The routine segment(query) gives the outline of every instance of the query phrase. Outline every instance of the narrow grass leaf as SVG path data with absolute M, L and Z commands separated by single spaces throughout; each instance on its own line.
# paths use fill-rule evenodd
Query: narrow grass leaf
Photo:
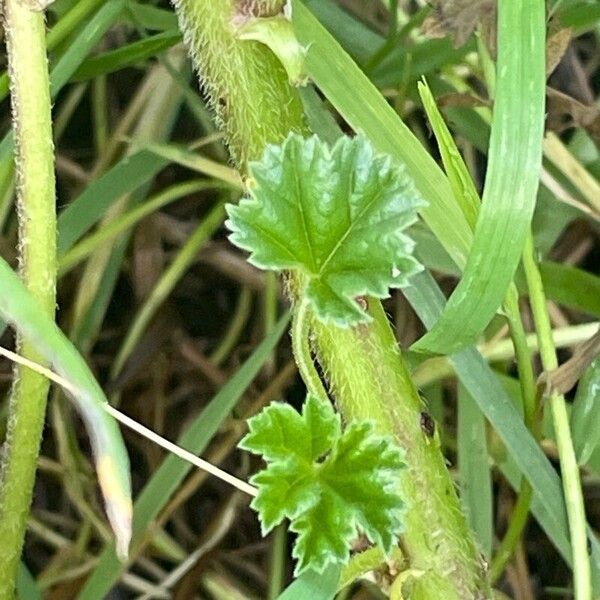
M 480 207 L 480 199 L 473 180 L 448 128 L 436 104 L 432 92 L 424 80 L 418 84 L 418 90 L 429 121 L 436 138 L 446 173 L 453 191 L 455 199 L 460 206 L 471 228 L 475 227 Z
M 546 495 L 550 513 L 555 516 L 555 527 L 562 527 L 567 537 L 566 512 L 557 475 L 533 438 L 527 430 L 517 409 L 485 361 L 475 349 L 469 349 L 450 357 L 458 376 L 465 388 L 471 395 L 503 441 L 519 468 L 526 476 L 536 491 Z M 413 286 L 403 291 L 425 325 L 430 327 L 434 324 L 444 305 L 444 297 L 436 282 L 429 273 L 422 273 L 413 278 Z
M 458 395 L 458 426 L 457 435 L 461 498 L 464 507 L 471 527 L 475 533 L 485 557 L 490 560 L 492 554 L 493 532 L 493 507 L 491 475 L 487 448 L 485 419 L 472 397 L 461 384 Z
M 570 555 L 569 531 L 565 504 L 559 477 L 547 458 L 524 425 L 522 417 L 500 382 L 479 352 L 472 347 L 449 357 L 461 382 L 476 402 L 479 408 L 498 434 L 518 468 L 530 483 L 547 517 L 541 524 L 551 539 L 564 540 L 559 548 L 567 547 Z M 423 323 L 428 327 L 432 327 L 443 308 L 445 299 L 436 282 L 429 273 L 424 272 L 413 277 L 412 286 L 403 290 L 405 295 Z M 600 578 L 597 562 L 592 562 L 593 578 Z
M 85 60 L 74 73 L 71 78 L 71 82 L 85 81 L 103 75 L 115 72 L 130 66 L 139 64 L 174 46 L 182 40 L 182 36 L 179 30 L 168 31 L 152 36 Z
M 349 12 L 332 0 L 305 0 L 303 3 L 325 27 L 335 35 L 335 39 L 341 44 L 345 51 L 349 52 L 354 60 L 361 64 L 366 64 L 371 58 L 376 49 L 382 46 L 387 39 L 362 23 Z
M 128 4 L 128 11 L 131 16 L 133 23 L 147 30 L 166 31 L 173 30 L 178 27 L 177 18 L 172 10 L 167 10 L 144 4 L 136 2 Z
M 168 144 L 148 143 L 139 147 L 160 157 L 195 171 L 222 181 L 229 184 L 235 189 L 243 189 L 242 180 L 237 170 L 210 159 L 208 159 L 196 153 L 174 144 Z
M 0 297 L 0 316 L 15 326 L 20 332 L 52 366 L 54 370 L 70 382 L 76 391 L 69 396 L 84 420 L 92 445 L 99 481 L 104 495 L 106 511 L 116 536 L 119 555 L 126 556 L 131 533 L 131 488 L 128 456 L 117 422 L 103 409 L 107 399 L 88 367 L 75 348 L 58 327 L 39 307 L 19 278 L 4 260 L 0 259 L 0 283 L 2 290 Z
M 60 262 L 60 274 L 62 275 L 88 256 L 102 245 L 113 240 L 121 233 L 132 228 L 144 218 L 170 203 L 174 202 L 185 196 L 209 189 L 221 189 L 225 186 L 210 180 L 203 179 L 199 180 L 193 180 L 172 186 L 162 191 L 155 196 L 136 206 L 111 222 L 106 224 L 77 244 L 64 254 Z
M 111 373 L 113 377 L 118 376 L 126 361 L 146 330 L 156 312 L 174 288 L 195 258 L 201 248 L 212 236 L 221 225 L 225 216 L 224 204 L 220 201 L 207 215 L 203 217 L 186 242 L 178 252 L 169 267 L 163 272 L 153 288 L 150 294 L 138 312 L 123 341 L 120 349 L 112 364 Z
M 552 516 L 546 509 L 543 501 L 534 493 L 531 508 L 532 513 L 537 521 L 560 553 L 562 557 L 569 566 L 572 567 L 572 555 L 570 542 L 562 530 L 557 530 Z M 590 527 L 588 530 L 588 538 L 590 546 L 590 550 L 592 570 L 592 584 L 595 596 L 596 598 L 600 592 L 600 543 L 598 541 L 596 532 Z M 520 488 L 520 484 L 521 478 L 519 470 L 511 459 L 507 457 L 508 460 L 503 461 L 499 466 L 503 474 L 517 493 Z
M 544 125 L 545 81 L 545 5 L 543 0 L 518 0 L 513 3 L 499 3 L 499 30 L 496 97 L 494 107 L 487 172 L 482 205 L 476 227 L 474 240 L 464 273 L 435 327 L 413 346 L 413 350 L 447 354 L 457 351 L 474 342 L 491 320 L 502 302 L 516 271 L 531 222 L 539 183 Z
M 20 600 L 42 600 L 43 597 L 35 579 L 25 564 L 22 562 L 18 571 L 16 583 L 17 595 Z
M 299 89 L 303 105 L 305 114 L 309 124 L 310 130 L 318 134 L 320 138 L 328 144 L 333 146 L 337 139 L 343 135 L 342 131 L 331 112 L 327 108 L 324 102 L 312 86 L 307 86 Z
M 571 427 L 574 446 L 579 464 L 585 465 L 594 451 L 600 443 L 600 357 L 597 357 L 587 370 L 579 382 L 571 414 Z
M 582 2 L 572 5 L 565 6 L 563 10 L 559 10 L 558 16 L 562 25 L 566 27 L 571 27 L 575 29 L 577 34 L 592 29 L 600 20 L 600 5 L 595 2 Z
M 77 30 L 80 24 L 88 18 L 90 14 L 103 4 L 105 0 L 88 0 L 86 1 L 76 2 L 65 14 L 61 15 L 59 21 L 55 23 L 48 33 L 46 43 L 48 51 L 53 51 L 70 35 Z M 9 91 L 9 80 L 8 73 L 5 72 L 0 75 L 0 100 L 4 100 Z
M 53 98 L 71 78 L 85 59 L 100 41 L 111 26 L 115 23 L 122 13 L 125 7 L 125 0 L 108 0 L 96 14 L 85 24 L 52 70 L 50 75 L 51 89 L 51 94 Z
M 50 72 L 51 96 L 54 99 L 86 57 L 102 38 L 106 32 L 115 22 L 123 11 L 125 0 L 108 0 L 104 5 L 81 30 L 60 59 Z M 12 160 L 13 140 L 11 131 L 5 136 L 0 144 L 0 161 Z
M 342 568 L 338 565 L 331 565 L 320 575 L 314 571 L 306 571 L 296 579 L 278 596 L 277 600 L 332 600 L 335 596 Z
M 58 220 L 58 252 L 59 256 L 63 255 L 77 240 L 94 226 L 104 215 L 109 207 L 125 195 L 132 192 L 150 180 L 163 168 L 170 163 L 168 159 L 160 157 L 147 151 L 141 151 L 129 156 L 125 157 L 103 175 L 88 185 L 79 197 L 73 200 L 60 214 Z
M 545 291 L 548 298 L 566 307 L 584 312 L 600 319 L 600 277 L 573 266 L 546 261 L 539 264 Z
M 454 47 L 450 38 L 427 40 L 414 45 L 404 44 L 398 44 L 397 48 L 373 71 L 372 78 L 375 84 L 380 88 L 395 88 L 408 82 L 412 82 L 421 77 L 436 73 L 448 66 L 458 64 L 464 60 L 464 56 L 475 49 L 474 43 L 470 42 L 458 48 Z

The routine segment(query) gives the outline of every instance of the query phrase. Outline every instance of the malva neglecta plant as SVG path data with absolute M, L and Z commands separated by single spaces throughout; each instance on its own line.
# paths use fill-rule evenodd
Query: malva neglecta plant
M 392 439 L 376 435 L 370 422 L 352 423 L 342 432 L 340 418 L 334 411 L 329 401 L 309 394 L 300 415 L 287 404 L 274 403 L 248 422 L 250 431 L 240 444 L 241 448 L 260 455 L 269 463 L 267 468 L 252 477 L 251 483 L 258 485 L 258 494 L 251 504 L 260 516 L 262 533 L 266 535 L 286 518 L 291 522 L 290 529 L 298 535 L 293 552 L 298 561 L 295 573 L 300 574 L 308 569 L 321 573 L 331 564 L 348 564 L 351 545 L 361 532 L 390 555 L 401 529 L 402 505 L 399 474 L 404 465 L 403 452 Z
M 286 560 L 285 531 L 291 532 L 294 581 L 284 591 L 282 573 L 274 575 L 269 598 L 330 600 L 365 576 L 393 600 L 487 600 L 501 595 L 494 589 L 512 557 L 520 553 L 528 515 L 532 513 L 572 570 L 575 600 L 591 600 L 600 587 L 600 546 L 586 519 L 579 467 L 593 460 L 600 440 L 589 424 L 596 415 L 598 363 L 594 332 L 586 328 L 576 341 L 590 339 L 567 365 L 571 387 L 583 374 L 569 415 L 548 308 L 546 282 L 537 260 L 532 221 L 539 191 L 542 156 L 557 157 L 557 143 L 544 138 L 547 8 L 542 0 L 498 0 L 496 48 L 487 48 L 482 23 L 474 55 L 493 108 L 478 106 L 479 127 L 489 129 L 487 172 L 481 196 L 425 78 L 415 85 L 437 144 L 443 171 L 369 78 L 412 27 L 412 17 L 398 30 L 399 2 L 384 2 L 395 23 L 385 44 L 359 68 L 300 0 L 172 0 L 183 39 L 233 166 L 148 139 L 167 136 L 155 115 L 176 113 L 183 96 L 204 125 L 207 117 L 189 91 L 165 92 L 163 76 L 187 85 L 170 60 L 183 60 L 174 52 L 151 82 L 158 100 L 148 104 L 153 122 L 138 132 L 116 175 L 102 161 L 98 169 L 117 190 L 109 203 L 101 185 L 91 191 L 105 203 L 103 211 L 74 200 L 57 221 L 51 103 L 65 83 L 126 59 L 116 54 L 82 65 L 76 52 L 123 13 L 135 24 L 173 23 L 166 9 L 120 0 L 82 3 L 63 13 L 72 23 L 92 16 L 78 47 L 62 48 L 64 31 L 47 38 L 43 12 L 52 2 L 4 0 L 1 5 L 7 44 L 14 134 L 0 148 L 0 196 L 10 196 L 13 175 L 8 148 L 15 149 L 20 276 L 0 259 L 0 317 L 16 330 L 18 355 L 0 351 L 16 362 L 0 481 L 0 600 L 23 592 L 25 568 L 20 562 L 44 424 L 49 378 L 62 385 L 87 430 L 111 538 L 76 476 L 68 492 L 85 522 L 76 544 L 88 548 L 94 530 L 104 545 L 76 595 L 83 600 L 104 598 L 128 566 L 149 546 L 161 559 L 186 561 L 165 522 L 190 467 L 181 458 L 249 494 L 263 537 L 274 535 L 280 564 Z M 79 350 L 90 350 L 109 302 L 98 282 L 106 278 L 109 296 L 128 243 L 124 236 L 114 249 L 101 248 L 150 213 L 129 196 L 171 161 L 200 172 L 204 179 L 174 186 L 146 203 L 157 209 L 187 194 L 211 189 L 217 198 L 163 275 L 129 331 L 109 371 L 113 388 L 160 306 L 204 244 L 223 225 L 229 240 L 265 278 L 265 338 L 174 445 L 111 405 Z M 244 413 L 245 433 L 233 426 L 224 436 L 230 450 L 236 447 L 260 467 L 246 482 L 199 458 L 256 376 L 274 360 L 274 349 L 290 321 L 292 354 L 306 392 L 298 409 L 280 399 L 281 381 Z M 472 451 L 479 454 L 454 477 L 444 454 L 442 424 L 436 421 L 418 386 L 431 376 L 431 365 L 458 377 L 459 462 Z M 133 500 L 130 463 L 118 421 L 171 452 Z M 73 330 L 66 336 L 54 321 L 57 275 L 72 268 L 95 247 L 81 279 L 93 291 L 77 298 Z M 401 348 L 383 303 L 398 289 L 429 331 L 408 350 Z M 517 494 L 505 531 L 494 546 L 489 455 Z M 475 343 L 506 334 L 519 380 L 494 372 Z M 433 16 L 457 38 L 468 37 L 478 22 L 462 23 L 460 2 L 436 0 Z M 69 417 L 55 396 L 52 406 L 59 450 L 67 472 L 83 459 L 62 424 Z M 218 366 L 241 335 L 248 301 L 242 294 L 231 335 L 203 366 L 222 384 Z M 430 272 L 447 263 L 461 279 L 447 302 Z M 141 41 L 132 64 L 153 45 L 166 50 L 180 38 L 161 34 L 160 40 Z M 291 311 L 276 322 L 277 276 Z M 139 186 L 121 187 L 130 164 L 140 165 Z M 542 437 L 551 438 L 561 477 L 540 447 Z M 521 298 L 527 296 L 534 336 L 527 336 Z M 47 52 L 52 44 L 62 58 L 50 74 Z M 122 140 L 125 127 L 114 144 L 96 141 L 110 155 Z M 536 382 L 534 347 L 539 351 L 542 375 Z M 490 2 L 472 7 L 486 21 Z M 220 138 L 212 132 L 198 147 L 215 145 Z M 594 314 L 593 302 L 579 301 L 575 307 Z M 468 487 L 479 478 L 480 499 Z M 78 243 L 97 222 L 98 231 Z

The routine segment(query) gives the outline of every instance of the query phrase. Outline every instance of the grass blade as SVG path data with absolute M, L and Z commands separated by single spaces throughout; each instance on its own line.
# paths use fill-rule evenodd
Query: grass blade
M 456 200 L 459 204 L 470 226 L 474 229 L 480 208 L 480 199 L 471 176 L 444 120 L 436 104 L 428 84 L 424 81 L 418 83 L 418 90 L 430 124 L 434 132 L 442 158 L 445 169 Z
M 18 597 L 22 600 L 42 600 L 43 597 L 35 579 L 30 572 L 24 563 L 21 563 L 16 582 L 17 592 Z
M 199 179 L 175 185 L 148 199 L 99 229 L 77 244 L 64 254 L 59 265 L 59 274 L 62 275 L 71 269 L 104 244 L 113 240 L 123 232 L 132 228 L 144 218 L 170 203 L 174 202 L 184 196 L 208 189 L 222 189 L 218 182 L 204 179 Z
M 548 298 L 566 307 L 585 312 L 600 319 L 600 281 L 599 277 L 576 267 L 547 261 L 539 264 L 545 290 Z
M 69 44 L 68 48 L 52 70 L 50 78 L 51 84 L 51 94 L 53 98 L 71 78 L 85 59 L 123 12 L 125 5 L 125 0 L 108 0 L 100 9 L 85 25 L 77 36 L 76 40 Z
M 71 82 L 85 81 L 103 75 L 115 72 L 130 66 L 138 64 L 167 50 L 181 41 L 181 33 L 176 30 L 162 33 L 140 40 L 119 48 L 88 59 L 80 65 L 71 78 Z
M 566 508 L 559 477 L 542 451 L 524 425 L 522 418 L 497 378 L 477 350 L 471 348 L 449 357 L 458 376 L 465 388 L 472 396 L 482 412 L 497 432 L 518 468 L 531 484 L 540 506 L 545 512 L 546 518 L 542 525 L 552 540 L 558 539 L 562 542 L 556 547 L 571 554 Z M 428 326 L 433 326 L 444 305 L 444 296 L 429 273 L 422 273 L 413 278 L 412 287 L 404 289 L 404 293 L 422 321 Z M 594 581 L 600 580 L 600 573 L 597 562 L 592 563 Z
M 492 557 L 493 527 L 492 484 L 488 456 L 485 425 L 485 419 L 472 397 L 462 386 L 458 388 L 458 429 L 457 434 L 461 497 L 470 524 L 477 537 L 486 558 Z
M 487 173 L 482 205 L 476 227 L 474 240 L 463 276 L 436 325 L 414 345 L 413 350 L 449 354 L 474 342 L 488 324 L 501 304 L 516 271 L 531 223 L 539 182 L 544 124 L 545 82 L 545 8 L 543 0 L 518 0 L 514 2 L 499 4 L 499 42 L 497 70 L 497 94 L 494 107 Z
M 76 241 L 96 224 L 105 214 L 108 208 L 122 197 L 134 191 L 151 179 L 164 167 L 169 164 L 169 160 L 147 151 L 141 151 L 124 158 L 102 176 L 88 185 L 82 194 L 70 203 L 68 207 L 60 213 L 58 220 L 59 235 L 58 240 L 58 252 L 60 256 L 73 246 Z
M 332 600 L 335 596 L 336 591 L 340 577 L 341 569 L 338 565 L 333 565 L 328 568 L 322 574 L 318 574 L 313 571 L 308 571 L 303 574 L 294 581 L 278 596 L 277 600 Z
M 142 148 L 158 156 L 202 174 L 215 178 L 229 184 L 235 189 L 243 189 L 242 181 L 238 171 L 220 163 L 202 156 L 185 148 L 172 144 L 146 143 Z
M 77 391 L 71 398 L 84 421 L 92 444 L 99 481 L 104 495 L 107 514 L 116 535 L 120 556 L 126 555 L 131 531 L 131 488 L 128 456 L 117 424 L 103 407 L 107 401 L 102 391 L 88 367 L 77 351 L 52 320 L 48 318 L 25 288 L 21 281 L 4 260 L 0 260 L 0 283 L 2 290 L 0 297 L 0 316 L 14 326 L 52 366 L 54 370 L 70 382 Z
M 598 424 L 600 420 L 600 358 L 597 357 L 584 374 L 578 385 L 576 396 L 572 406 L 571 419 L 571 427 L 574 446 L 579 464 L 586 464 L 594 451 L 600 443 L 600 428 Z
M 108 0 L 104 5 L 90 20 L 83 28 L 50 73 L 51 95 L 54 99 L 59 92 L 86 57 L 102 38 L 106 32 L 115 22 L 123 10 L 125 4 L 125 0 Z M 12 131 L 3 138 L 0 144 L 0 161 L 12 160 L 11 154 L 13 147 Z

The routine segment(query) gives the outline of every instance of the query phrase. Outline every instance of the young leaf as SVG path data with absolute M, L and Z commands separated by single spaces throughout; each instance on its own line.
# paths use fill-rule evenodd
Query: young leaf
M 269 146 L 260 162 L 251 163 L 250 197 L 227 207 L 232 243 L 251 252 L 250 262 L 261 268 L 274 270 L 299 269 L 306 277 L 305 295 L 321 320 L 347 326 L 367 321 L 369 317 L 354 300 L 364 294 L 380 298 L 387 297 L 389 287 L 401 287 L 420 267 L 411 254 L 414 244 L 402 231 L 416 220 L 416 210 L 424 204 L 403 167 L 393 163 L 390 157 L 377 155 L 366 139 L 343 137 L 331 149 L 316 136 L 306 139 L 292 133 L 281 146 Z
M 287 517 L 291 522 L 291 530 L 299 534 L 292 555 L 298 559 L 296 575 L 310 569 L 322 573 L 329 565 L 346 563 L 349 558 L 351 541 L 361 532 L 389 553 L 396 542 L 401 526 L 402 500 L 399 493 L 400 472 L 404 465 L 404 453 L 390 438 L 375 434 L 371 422 L 352 423 L 342 432 L 339 418 L 330 404 L 309 394 L 301 415 L 287 404 L 273 403 L 249 421 L 249 432 L 240 443 L 239 447 L 262 456 L 268 463 L 267 468 L 254 475 L 251 481 L 260 490 L 251 505 L 259 514 L 264 536 Z

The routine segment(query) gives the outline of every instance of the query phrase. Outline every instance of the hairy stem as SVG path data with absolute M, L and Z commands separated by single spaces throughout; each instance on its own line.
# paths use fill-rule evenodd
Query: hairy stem
M 446 468 L 437 433 L 431 437 L 421 427 L 421 413 L 424 407 L 407 369 L 388 321 L 380 302 L 369 299 L 369 312 L 373 319 L 373 323 L 350 329 L 342 329 L 315 323 L 314 334 L 319 356 L 337 404 L 345 419 L 373 419 L 382 433 L 392 433 L 406 450 L 408 473 L 403 482 L 403 492 L 408 504 L 402 549 L 412 569 L 424 572 L 420 577 L 406 580 L 405 590 L 411 599 L 434 599 L 487 598 L 491 597 L 483 567 L 479 562 L 472 536 L 460 506 L 454 484 Z
M 308 391 L 315 396 L 326 400 L 328 396 L 324 388 L 319 375 L 313 361 L 310 346 L 310 315 L 309 304 L 306 299 L 302 299 L 296 303 L 294 311 L 292 325 L 292 347 L 295 360 L 302 378 Z
M 5 0 L 3 6 L 11 88 L 11 99 L 15 139 L 21 275 L 27 287 L 48 314 L 53 316 L 55 307 L 56 253 L 55 179 L 48 70 L 45 41 L 45 25 L 43 13 L 30 11 L 18 0 Z M 0 538 L 2 545 L 0 556 L 0 599 L 12 598 L 26 527 L 44 421 L 49 383 L 46 378 L 30 370 L 16 367 L 9 408 L 9 420 L 0 484 Z M 18 338 L 17 345 L 21 355 L 36 362 L 42 361 L 31 345 Z
M 300 132 L 305 131 L 302 105 L 297 93 L 289 86 L 284 68 L 270 51 L 258 42 L 242 42 L 236 38 L 235 22 L 248 16 L 266 16 L 276 14 L 284 5 L 283 0 L 220 0 L 216 3 L 205 0 L 173 0 L 188 50 L 201 77 L 204 90 L 216 115 L 218 124 L 225 132 L 231 155 L 236 164 L 243 165 L 260 157 L 266 143 L 277 143 L 283 140 L 291 129 Z
M 406 591 L 411 591 L 411 598 L 419 600 L 455 600 L 467 598 L 490 598 L 491 594 L 484 571 L 479 562 L 472 536 L 460 507 L 453 482 L 446 468 L 437 437 L 430 437 L 420 428 L 421 401 L 404 363 L 380 302 L 369 300 L 373 323 L 351 329 L 344 329 L 316 322 L 309 313 L 296 315 L 295 340 L 297 354 L 304 358 L 305 376 L 318 387 L 311 367 L 304 321 L 313 327 L 313 344 L 343 419 L 370 419 L 375 421 L 380 433 L 393 434 L 406 449 L 408 468 L 402 489 L 408 505 L 403 547 L 411 569 L 421 577 L 406 577 Z M 292 131 L 307 132 L 297 92 L 289 86 L 285 72 L 268 49 L 254 42 L 242 42 L 236 38 L 233 23 L 251 6 L 253 16 L 270 15 L 282 2 L 254 0 L 224 0 L 216 4 L 208 0 L 174 0 L 186 41 L 229 142 L 233 158 L 243 172 L 247 170 L 248 162 L 261 156 L 266 144 L 281 141 Z M 299 277 L 293 277 L 289 286 L 294 298 L 303 287 Z

